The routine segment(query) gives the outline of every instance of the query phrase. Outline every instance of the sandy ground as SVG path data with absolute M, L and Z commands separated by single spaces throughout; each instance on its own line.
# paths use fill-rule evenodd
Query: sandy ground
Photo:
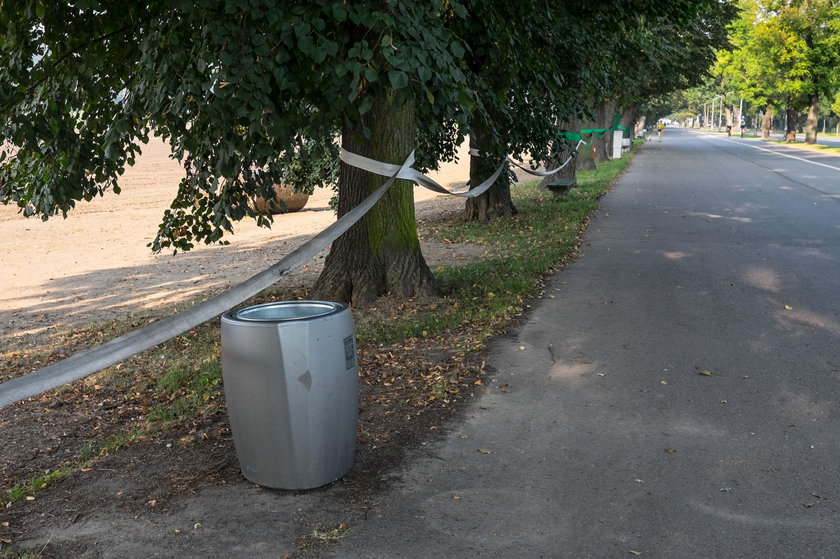
M 0 256 L 0 345 L 18 338 L 37 339 L 37 335 L 69 329 L 80 324 L 166 309 L 189 300 L 204 299 L 267 268 L 336 219 L 328 204 L 333 191 L 319 188 L 302 211 L 277 217 L 271 230 L 257 227 L 252 219 L 239 223 L 227 246 L 202 246 L 184 254 L 152 254 L 147 245 L 154 237 L 161 218 L 175 194 L 183 169 L 170 157 L 167 145 L 155 140 L 147 146 L 135 166 L 127 170 L 121 183 L 121 195 L 110 193 L 91 202 L 81 204 L 64 219 L 57 217 L 44 222 L 36 218 L 24 219 L 14 207 L 0 206 L 0 236 L 8 241 Z M 448 209 L 453 211 L 463 207 L 463 199 L 439 195 L 418 187 L 414 188 L 418 220 Z M 464 147 L 458 163 L 447 164 L 432 177 L 448 188 L 462 187 L 468 177 L 468 158 Z M 423 252 L 431 266 L 464 258 L 464 252 L 481 248 L 424 244 Z M 293 286 L 310 281 L 320 269 L 324 253 L 282 281 Z

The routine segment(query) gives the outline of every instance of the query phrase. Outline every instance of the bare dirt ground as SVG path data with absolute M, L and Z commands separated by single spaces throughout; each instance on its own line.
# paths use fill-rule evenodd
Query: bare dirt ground
M 126 170 L 120 195 L 108 194 L 89 203 L 81 203 L 66 218 L 55 217 L 44 223 L 39 218 L 22 218 L 16 207 L 0 206 L 0 238 L 8 240 L 0 256 L 0 342 L 35 340 L 37 335 L 69 329 L 76 325 L 172 307 L 189 300 L 204 299 L 267 268 L 336 219 L 328 204 L 333 192 L 327 189 L 318 189 L 301 212 L 277 216 L 272 229 L 258 228 L 253 220 L 240 222 L 228 246 L 200 246 L 189 252 L 152 254 L 146 245 L 154 238 L 160 219 L 173 198 L 183 171 L 177 162 L 168 158 L 168 148 L 163 142 L 152 140 L 135 166 Z M 418 220 L 444 212 L 457 212 L 464 206 L 461 198 L 442 196 L 419 187 L 414 189 Z M 422 250 L 431 266 L 467 258 L 481 258 L 482 250 L 477 246 L 427 243 Z M 459 163 L 447 164 L 432 177 L 448 188 L 462 188 L 468 175 L 468 158 L 464 152 Z M 320 270 L 323 255 L 282 281 L 293 286 L 311 281 Z

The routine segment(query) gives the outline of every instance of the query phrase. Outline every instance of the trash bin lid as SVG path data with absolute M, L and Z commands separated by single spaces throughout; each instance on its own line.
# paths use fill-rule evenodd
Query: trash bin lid
M 248 307 L 234 311 L 231 315 L 234 320 L 239 320 L 261 322 L 275 322 L 306 319 L 318 317 L 344 310 L 345 304 L 320 301 L 283 301 Z

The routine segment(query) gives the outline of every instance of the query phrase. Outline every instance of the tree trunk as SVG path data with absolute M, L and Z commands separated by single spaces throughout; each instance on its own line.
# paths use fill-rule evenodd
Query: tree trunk
M 622 107 L 619 124 L 626 129 L 625 134 L 630 136 L 633 129 L 631 126 L 636 119 L 638 111 L 641 106 L 641 102 L 638 102 Z
M 576 171 L 588 171 L 597 169 L 595 162 L 595 155 L 599 149 L 594 142 L 596 136 L 593 134 L 589 144 L 580 146 L 577 156 L 575 161 L 569 164 L 570 165 L 574 164 L 576 168 Z
M 809 95 L 809 107 L 805 130 L 805 143 L 810 144 L 815 144 L 817 140 L 819 109 L 819 93 L 813 93 Z
M 645 130 L 646 126 L 646 115 L 642 115 L 635 124 L 634 129 L 634 135 L 641 133 Z
M 597 162 L 604 162 L 608 160 L 607 153 L 607 132 L 602 135 L 593 135 L 591 143 L 594 148 L 592 154 L 593 158 L 592 167 L 594 169 Z M 595 119 L 593 128 L 598 129 L 605 129 L 609 128 L 608 118 L 607 113 L 608 109 L 606 101 L 602 101 L 596 106 L 595 113 Z
M 762 118 L 762 139 L 767 140 L 771 138 L 772 125 L 773 121 L 773 111 L 772 107 L 769 103 L 765 108 L 764 114 Z
M 510 189 L 511 183 L 509 173 L 505 169 L 499 176 L 493 185 L 484 193 L 474 198 L 467 198 L 465 208 L 465 218 L 468 221 L 489 222 L 501 218 L 513 216 L 518 212 L 512 202 Z M 470 186 L 474 188 L 489 178 L 495 171 L 504 159 L 505 154 L 495 153 L 487 149 L 486 130 L 480 123 L 472 123 L 470 131 L 470 147 L 473 152 L 470 157 Z
M 403 297 L 433 293 L 435 289 L 434 278 L 422 255 L 416 229 L 413 199 L 413 185 L 408 181 L 398 180 L 386 194 L 359 222 L 333 243 L 324 268 L 312 291 L 312 298 L 349 302 L 354 306 L 367 306 L 385 293 L 393 293 Z M 357 130 L 345 130 L 342 135 L 342 146 L 349 151 L 382 162 L 401 164 L 413 148 L 416 128 L 413 103 L 408 102 L 398 107 L 393 101 L 393 94 L 375 100 L 365 122 L 370 131 L 368 139 L 363 136 L 364 125 Z M 385 182 L 386 178 L 341 163 L 339 180 L 339 216 L 344 215 Z
M 796 142 L 796 114 L 794 110 L 791 106 L 790 99 L 788 99 L 786 110 L 786 120 L 785 118 L 786 125 L 785 142 Z
M 602 140 L 603 146 L 602 150 L 600 143 L 596 144 L 597 148 L 595 154 L 595 163 L 604 162 L 609 160 L 613 151 L 613 131 L 611 129 L 613 125 L 613 118 L 615 114 L 617 103 L 615 100 L 602 102 L 598 108 L 598 128 L 608 129 Z
M 575 165 L 577 171 L 595 170 L 596 168 L 594 155 L 593 151 L 600 149 L 597 143 L 598 139 L 595 134 L 591 134 L 588 145 L 582 145 L 579 150 L 575 160 L 568 165 Z M 597 120 L 573 120 L 569 123 L 577 123 L 577 128 L 569 130 L 578 132 L 582 129 L 590 129 L 597 128 Z

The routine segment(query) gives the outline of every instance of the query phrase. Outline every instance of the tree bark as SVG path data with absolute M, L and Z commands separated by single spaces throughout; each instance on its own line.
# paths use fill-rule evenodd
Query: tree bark
M 600 135 L 593 134 L 591 143 L 594 148 L 592 155 L 592 168 L 596 168 L 596 163 L 600 162 L 604 162 L 608 160 L 607 152 L 608 144 L 607 133 Z M 597 106 L 595 112 L 595 120 L 593 128 L 598 129 L 604 129 L 609 128 L 608 117 L 607 113 L 609 104 L 605 101 L 601 101 Z
M 773 119 L 773 112 L 772 105 L 768 104 L 765 108 L 764 114 L 762 118 L 762 139 L 767 140 L 771 138 L 772 125 Z
M 626 129 L 625 133 L 628 135 L 632 135 L 631 131 L 635 130 L 631 125 L 635 122 L 639 109 L 641 106 L 641 102 L 637 102 L 621 108 L 621 116 L 619 124 Z
M 493 185 L 484 193 L 474 198 L 467 198 L 464 215 L 467 221 L 490 222 L 500 218 L 509 217 L 515 215 L 517 211 L 512 201 L 510 189 L 511 183 L 509 173 L 505 169 L 499 176 Z M 470 130 L 470 146 L 472 153 L 470 157 L 470 186 L 474 188 L 489 178 L 495 171 L 504 159 L 505 154 L 495 153 L 488 149 L 486 140 L 487 136 L 486 129 L 480 123 L 472 123 Z
M 416 229 L 413 199 L 413 186 L 409 181 L 398 180 L 385 195 L 359 222 L 333 243 L 324 268 L 311 293 L 312 298 L 349 302 L 354 306 L 367 306 L 385 293 L 392 293 L 406 298 L 417 295 L 435 293 L 434 278 L 422 255 Z M 374 101 L 372 109 L 364 120 L 369 130 L 369 138 L 363 137 L 364 126 L 342 132 L 342 146 L 349 151 L 382 162 L 401 164 L 414 147 L 416 125 L 412 102 L 397 107 L 392 94 Z M 386 178 L 341 163 L 339 180 L 339 216 L 343 216 L 385 182 Z
M 805 143 L 810 144 L 815 144 L 817 141 L 818 126 L 819 110 L 819 93 L 813 93 L 809 95 L 809 102 L 808 115 L 805 130 Z
M 645 130 L 646 126 L 646 116 L 642 115 L 638 120 L 635 125 L 634 128 L 634 134 L 638 134 Z
M 789 98 L 786 109 L 786 114 L 785 121 L 786 125 L 785 142 L 796 142 L 796 114 L 794 110 L 791 106 L 791 101 Z
M 587 145 L 582 145 L 579 150 L 576 159 L 568 165 L 575 165 L 577 171 L 596 170 L 594 151 L 604 148 L 597 143 L 599 139 L 595 134 L 592 134 Z M 577 120 L 577 128 L 572 131 L 579 131 L 586 128 L 592 129 L 598 127 L 597 120 L 589 120 L 585 121 Z M 575 123 L 573 119 L 570 123 Z

